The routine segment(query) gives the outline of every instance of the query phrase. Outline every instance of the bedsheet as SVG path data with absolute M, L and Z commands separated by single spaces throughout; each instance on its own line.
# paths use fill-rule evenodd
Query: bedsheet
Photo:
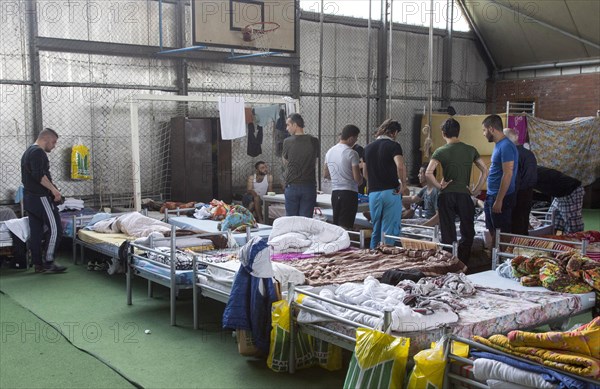
M 461 300 L 466 308 L 458 311 L 458 321 L 448 326 L 451 333 L 466 338 L 471 339 L 473 335 L 488 336 L 499 333 L 505 333 L 518 329 L 531 328 L 558 319 L 571 316 L 594 306 L 595 300 L 593 293 L 582 295 L 563 294 L 551 292 L 543 288 L 527 288 L 520 286 L 517 282 L 502 278 L 492 271 L 488 271 L 484 276 L 480 273 L 466 276 L 477 285 L 477 293 L 469 297 L 465 297 Z M 411 338 L 410 355 L 430 347 L 431 342 L 440 340 L 445 332 L 443 328 L 425 331 L 415 326 L 414 330 L 394 334 Z M 326 327 L 354 337 L 354 329 L 337 322 L 324 323 Z M 496 289 L 480 285 L 496 285 Z M 406 322 L 405 327 L 411 324 Z

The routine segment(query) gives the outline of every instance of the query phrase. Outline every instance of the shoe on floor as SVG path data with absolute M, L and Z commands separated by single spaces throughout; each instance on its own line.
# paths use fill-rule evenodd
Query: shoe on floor
M 44 269 L 43 273 L 46 274 L 61 273 L 67 270 L 67 267 L 60 265 L 55 262 L 49 262 L 44 265 Z

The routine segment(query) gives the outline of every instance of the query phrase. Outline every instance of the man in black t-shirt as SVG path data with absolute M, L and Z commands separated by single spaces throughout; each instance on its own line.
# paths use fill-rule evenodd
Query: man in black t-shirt
M 376 134 L 376 140 L 367 145 L 365 149 L 365 177 L 368 183 L 369 201 L 369 209 L 373 226 L 370 248 L 375 249 L 382 240 L 382 233 L 394 236 L 399 236 L 401 228 L 402 198 L 402 192 L 408 193 L 406 171 L 402 149 L 396 138 L 401 129 L 400 123 L 388 119 L 380 125 Z M 388 238 L 385 244 L 393 244 L 393 240 Z
M 52 181 L 47 153 L 51 152 L 55 147 L 59 136 L 54 130 L 47 128 L 40 132 L 35 143 L 28 148 L 24 153 L 21 160 L 21 172 L 24 189 L 24 208 L 28 215 L 30 229 L 29 246 L 33 263 L 36 272 L 49 274 L 54 273 L 64 272 L 66 267 L 59 265 L 55 262 L 55 252 L 62 236 L 62 227 L 57 207 L 62 198 L 61 193 Z M 42 243 L 45 253 L 42 259 Z
M 537 169 L 537 182 L 533 189 L 553 198 L 550 211 L 555 210 L 556 229 L 565 233 L 579 232 L 584 230 L 584 226 L 582 214 L 583 200 L 585 192 L 580 181 L 572 177 L 566 175 L 554 169 L 538 166 Z

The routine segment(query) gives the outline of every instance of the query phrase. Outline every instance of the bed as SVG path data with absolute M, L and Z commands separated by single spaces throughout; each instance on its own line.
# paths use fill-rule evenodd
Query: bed
M 199 314 L 198 305 L 200 296 L 225 303 L 228 302 L 235 276 L 240 266 L 238 258 L 238 248 L 206 251 L 194 257 L 193 271 L 194 271 L 193 279 L 197 281 L 193 284 L 194 308 L 194 328 L 198 329 L 198 320 Z M 273 266 L 277 278 L 282 281 L 282 285 L 284 289 L 287 287 L 287 281 L 291 279 L 299 282 L 298 274 L 292 275 L 289 268 L 286 267 L 285 262 L 280 263 L 274 260 Z M 357 232 L 347 231 L 351 238 L 351 245 L 358 249 L 363 248 L 365 243 L 365 239 L 364 232 Z M 296 253 L 281 257 L 287 259 L 304 257 L 300 254 Z
M 200 252 L 214 249 L 212 241 L 206 238 L 216 234 L 199 234 L 176 237 L 176 227 L 172 226 L 170 238 L 151 238 L 142 243 L 131 242 L 128 247 L 126 273 L 126 284 L 127 304 L 132 306 L 132 282 L 134 275 L 148 280 L 148 298 L 153 297 L 153 284 L 159 284 L 170 289 L 170 309 L 171 325 L 176 325 L 175 300 L 180 290 L 194 288 L 194 283 L 196 264 L 195 258 Z
M 276 194 L 274 195 L 267 195 L 263 196 L 264 208 L 263 206 L 264 218 L 265 223 L 269 218 L 269 208 L 270 204 L 274 203 L 279 204 L 285 204 L 285 194 Z M 332 209 L 331 194 L 320 193 L 322 194 L 317 194 L 316 207 L 323 209 Z M 368 202 L 359 202 L 358 207 L 358 212 L 361 213 L 369 210 L 369 206 Z
M 537 327 L 544 324 L 562 323 L 564 319 L 591 309 L 595 303 L 594 293 L 578 294 L 555 293 L 543 288 L 525 288 L 515 281 L 504 278 L 493 271 L 463 276 L 475 287 L 476 293 L 470 296 L 464 296 L 457 302 L 464 307 L 457 311 L 458 320 L 453 323 L 447 323 L 433 329 L 410 331 L 410 322 L 401 323 L 404 327 L 402 332 L 394 331 L 393 334 L 411 338 L 410 356 L 428 347 L 432 341 L 438 341 L 446 332 L 467 338 L 475 334 L 485 336 L 497 333 L 505 333 L 511 330 Z M 346 321 L 338 320 L 342 315 L 328 315 L 328 309 L 316 308 L 326 304 L 314 303 L 304 298 L 300 303 L 296 297 L 302 293 L 317 301 L 324 299 L 321 295 L 326 295 L 316 288 L 316 292 L 302 286 L 295 286 L 290 293 L 291 304 L 300 312 L 307 308 L 314 315 L 321 315 L 328 320 L 310 322 L 299 319 L 300 313 L 292 319 L 294 324 L 299 330 L 326 341 L 336 344 L 349 350 L 353 350 L 355 345 L 354 336 L 356 325 L 348 327 Z M 324 300 L 341 308 L 356 310 L 349 315 L 359 315 L 356 304 L 341 304 L 335 299 Z M 382 311 L 362 307 L 361 309 L 381 316 Z
M 210 233 L 219 233 L 219 222 L 217 221 L 206 219 L 199 219 L 192 217 L 185 216 L 187 213 L 195 211 L 195 208 L 166 210 L 164 215 L 166 222 L 181 228 L 194 231 Z M 271 226 L 264 224 L 258 224 L 258 228 L 252 228 L 243 233 L 232 233 L 233 237 L 238 245 L 244 245 L 249 239 L 250 235 L 268 238 L 271 231 Z

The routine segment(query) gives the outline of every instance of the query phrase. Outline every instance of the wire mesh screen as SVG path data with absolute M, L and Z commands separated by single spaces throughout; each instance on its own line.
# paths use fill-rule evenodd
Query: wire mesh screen
M 1 158 L 0 163 L 0 201 L 5 202 L 14 202 L 15 193 L 21 183 L 21 174 L 20 163 L 21 157 L 26 148 L 33 143 L 34 138 L 33 134 L 31 108 L 31 87 L 23 85 L 0 84 L 2 91 L 0 98 L 0 154 Z

